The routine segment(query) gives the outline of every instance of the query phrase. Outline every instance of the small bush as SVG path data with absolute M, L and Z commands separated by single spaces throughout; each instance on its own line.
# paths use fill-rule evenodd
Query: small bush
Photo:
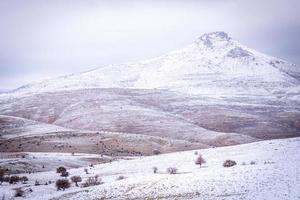
M 152 153 L 155 155 L 157 155 L 161 154 L 161 151 L 157 150 L 159 149 L 154 149 Z
M 35 186 L 39 186 L 40 185 L 39 181 L 35 180 Z
M 235 161 L 231 160 L 227 160 L 223 163 L 223 167 L 231 167 L 237 164 Z
M 101 184 L 101 178 L 100 180 L 98 175 L 97 175 L 93 177 L 89 177 L 86 181 L 87 182 L 83 183 L 84 184 L 81 186 L 86 187 L 92 186 L 99 185 Z
M 11 184 L 15 184 L 20 181 L 20 177 L 18 176 L 11 176 L 9 182 Z
M 21 180 L 23 184 L 27 184 L 26 183 L 28 180 L 29 179 L 25 176 L 24 176 L 20 178 L 20 182 Z
M 198 151 L 196 151 L 195 150 L 194 155 L 198 155 Z
M 87 174 L 89 174 L 87 167 L 86 169 L 85 167 L 84 172 Z
M 70 187 L 70 183 L 68 179 L 58 179 L 56 182 L 56 186 L 57 190 L 62 190 L 60 189 L 64 190 Z
M 155 165 L 152 169 L 153 171 L 153 173 L 157 173 L 158 169 Z
M 242 165 L 246 165 L 246 162 L 242 162 Z
M 257 163 L 255 161 L 251 161 L 250 164 L 251 165 L 255 165 Z
M 168 169 L 167 167 L 167 173 L 172 174 L 176 174 L 177 172 L 177 168 L 173 167 L 169 167 Z
M 79 176 L 72 176 L 71 179 L 72 183 L 73 181 L 78 188 L 78 182 L 81 182 L 82 180 L 83 179 Z
M 69 176 L 69 172 L 65 171 L 62 171 L 61 174 L 61 176 L 66 178 L 67 177 Z
M 201 169 L 202 164 L 206 163 L 205 159 L 203 158 L 201 154 L 200 153 L 195 162 L 195 164 L 200 166 Z
M 23 197 L 25 193 L 21 188 L 17 188 L 16 190 L 15 188 L 15 195 L 13 196 L 18 197 Z
M 67 168 L 60 166 L 62 167 L 58 167 L 56 170 L 56 173 L 60 173 L 68 171 L 65 169 Z

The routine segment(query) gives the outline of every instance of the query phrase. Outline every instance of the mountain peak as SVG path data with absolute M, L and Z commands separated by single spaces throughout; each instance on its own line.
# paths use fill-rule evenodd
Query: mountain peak
M 196 42 L 199 46 L 201 44 L 207 47 L 211 48 L 215 46 L 216 44 L 221 43 L 229 43 L 231 41 L 231 37 L 228 36 L 228 34 L 222 31 L 216 31 L 218 32 L 214 32 L 206 33 L 199 37 L 196 41 Z

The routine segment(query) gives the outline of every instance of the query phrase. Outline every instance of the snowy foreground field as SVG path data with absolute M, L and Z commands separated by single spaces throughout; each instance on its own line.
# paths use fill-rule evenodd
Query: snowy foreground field
M 14 189 L 21 187 L 25 190 L 25 197 L 15 197 L 15 199 L 38 199 L 42 200 L 49 199 L 72 199 L 76 200 L 103 199 L 215 199 L 253 199 L 283 200 L 300 199 L 300 138 L 291 138 L 293 139 L 271 140 L 235 146 L 205 149 L 197 151 L 208 161 L 201 168 L 194 163 L 197 156 L 194 151 L 189 151 L 146 157 L 141 157 L 131 160 L 121 160 L 103 164 L 96 165 L 88 169 L 89 174 L 84 173 L 84 168 L 68 169 L 70 176 L 79 175 L 83 178 L 82 184 L 89 177 L 98 175 L 101 179 L 102 184 L 96 186 L 86 187 L 77 187 L 72 183 L 71 187 L 63 191 L 57 191 L 53 182 L 62 177 L 54 171 L 25 174 L 29 180 L 27 184 L 18 183 L 11 185 L 4 183 L 0 187 L 1 198 L 6 199 L 14 199 Z M 227 158 L 236 161 L 237 165 L 226 168 L 221 165 Z M 168 174 L 165 170 L 169 167 L 176 167 L 178 170 L 176 174 Z M 152 173 L 155 165 L 158 169 L 157 174 Z M 35 186 L 35 180 L 39 181 L 43 185 Z M 52 184 L 44 185 L 45 182 L 51 180 Z M 124 179 L 118 180 L 118 176 L 124 176 Z M 28 192 L 30 187 L 33 192 Z

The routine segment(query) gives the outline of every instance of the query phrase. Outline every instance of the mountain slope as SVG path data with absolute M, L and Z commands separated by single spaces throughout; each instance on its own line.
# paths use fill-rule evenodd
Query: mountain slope
M 198 142 L 207 146 L 216 146 L 245 143 L 265 139 L 292 137 L 299 136 L 300 132 L 300 68 L 287 62 L 258 52 L 248 48 L 229 37 L 225 32 L 215 32 L 203 35 L 192 44 L 180 50 L 174 51 L 160 57 L 134 63 L 120 64 L 104 66 L 88 72 L 65 76 L 26 85 L 12 92 L 0 95 L 0 110 L 1 114 L 29 119 L 81 131 L 105 131 L 127 133 L 137 135 L 162 137 L 174 140 L 181 140 L 191 143 Z
M 279 93 L 287 93 L 287 88 L 293 89 L 299 91 L 300 75 L 300 69 L 297 65 L 290 64 L 282 60 L 260 53 L 248 48 L 229 37 L 225 32 L 215 32 L 214 33 L 204 34 L 192 44 L 183 49 L 172 52 L 160 57 L 135 63 L 119 64 L 104 66 L 88 72 L 66 76 L 27 85 L 17 90 L 16 93 L 27 93 L 46 92 L 86 88 L 113 88 L 168 89 L 190 94 L 207 95 L 228 95 L 232 96 L 241 95 L 262 95 L 275 96 Z

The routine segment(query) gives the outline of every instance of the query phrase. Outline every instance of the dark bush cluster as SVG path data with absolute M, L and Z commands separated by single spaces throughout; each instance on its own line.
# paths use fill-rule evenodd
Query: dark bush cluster
M 65 167 L 60 166 L 60 168 L 59 166 L 56 170 L 56 173 L 61 173 L 67 171 Z
M 64 190 L 70 187 L 70 183 L 68 179 L 58 179 L 56 182 L 56 186 L 57 190 L 62 190 L 60 189 Z
M 9 180 L 10 185 L 11 184 L 15 184 L 19 182 L 20 181 L 20 177 L 18 176 L 14 176 L 16 175 L 12 176 L 11 176 Z
M 223 163 L 223 167 L 231 167 L 236 165 L 237 163 L 235 161 L 231 160 L 227 160 Z

